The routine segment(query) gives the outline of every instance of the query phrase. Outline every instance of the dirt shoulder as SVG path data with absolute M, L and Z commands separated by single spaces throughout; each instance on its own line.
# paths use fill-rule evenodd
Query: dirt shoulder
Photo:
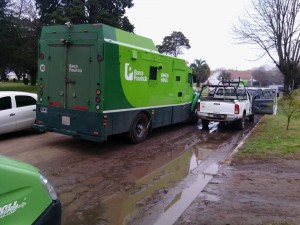
M 300 224 L 300 160 L 288 159 L 271 159 L 267 160 L 248 160 L 234 161 L 229 164 L 223 165 L 216 176 L 210 182 L 199 196 L 181 216 L 175 224 L 188 225 L 195 224 L 199 225 L 204 224 L 229 224 L 233 225 L 240 224 L 246 225 L 255 224 Z

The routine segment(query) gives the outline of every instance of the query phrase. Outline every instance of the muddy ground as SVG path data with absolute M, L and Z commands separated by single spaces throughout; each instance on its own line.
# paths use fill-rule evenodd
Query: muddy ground
M 202 130 L 201 126 L 192 126 L 184 124 L 158 129 L 152 132 L 146 141 L 138 145 L 129 144 L 124 136 L 116 136 L 103 143 L 97 143 L 76 139 L 66 136 L 53 133 L 47 133 L 40 135 L 35 135 L 29 132 L 21 132 L 0 136 L 0 153 L 32 164 L 39 168 L 52 182 L 62 203 L 63 212 L 62 225 L 124 225 L 219 224 L 266 224 L 277 223 L 300 224 L 300 162 L 292 160 L 273 160 L 260 162 L 254 161 L 233 161 L 229 157 L 238 144 L 248 135 L 258 120 L 253 123 L 248 123 L 245 131 L 238 131 L 229 126 L 220 128 L 215 124 L 211 124 L 210 130 Z
M 300 161 L 291 159 L 271 159 L 266 161 L 234 161 L 230 164 L 225 164 L 219 171 L 197 198 L 181 216 L 174 225 L 180 225 L 223 224 L 237 225 L 278 224 L 291 224 L 300 225 Z

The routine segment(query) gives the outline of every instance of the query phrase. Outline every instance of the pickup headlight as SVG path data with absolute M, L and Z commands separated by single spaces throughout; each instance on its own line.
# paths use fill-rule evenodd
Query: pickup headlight
M 44 175 L 40 174 L 40 180 L 44 187 L 47 192 L 51 198 L 53 200 L 57 200 L 58 198 L 56 193 L 53 187 L 49 181 Z

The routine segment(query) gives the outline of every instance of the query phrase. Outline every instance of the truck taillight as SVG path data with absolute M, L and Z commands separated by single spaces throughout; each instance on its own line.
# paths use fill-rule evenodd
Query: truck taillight
M 197 111 L 200 111 L 200 101 L 198 101 L 197 104 Z
M 43 92 L 44 85 L 41 83 L 39 86 L 40 89 L 39 94 L 40 96 L 39 101 L 42 102 L 43 102 L 43 98 L 44 90 Z
M 95 99 L 96 103 L 96 107 L 95 105 L 96 110 L 100 110 L 100 105 L 101 99 L 100 94 L 101 96 L 101 91 L 102 90 L 98 89 L 96 91 L 96 98 Z
M 97 57 L 97 61 L 100 62 L 103 60 L 103 56 L 99 54 Z
M 234 108 L 234 112 L 235 114 L 239 114 L 240 110 L 239 105 L 237 104 L 235 104 Z

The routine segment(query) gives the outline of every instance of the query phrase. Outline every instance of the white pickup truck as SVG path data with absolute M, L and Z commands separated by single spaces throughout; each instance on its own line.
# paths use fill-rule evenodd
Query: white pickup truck
M 272 95 L 272 98 L 262 100 L 259 96 L 268 96 L 262 92 L 274 93 L 269 90 L 265 90 L 257 89 L 257 91 L 252 93 L 245 87 L 241 81 L 232 81 L 224 82 L 224 81 L 218 85 L 203 85 L 197 105 L 197 114 L 202 123 L 203 128 L 207 128 L 210 121 L 229 122 L 234 122 L 237 129 L 244 129 L 245 125 L 245 121 L 247 116 L 252 123 L 254 120 L 254 114 L 265 114 L 267 113 L 272 114 L 274 110 L 268 110 L 273 107 L 275 103 L 274 98 L 276 98 L 276 94 Z

